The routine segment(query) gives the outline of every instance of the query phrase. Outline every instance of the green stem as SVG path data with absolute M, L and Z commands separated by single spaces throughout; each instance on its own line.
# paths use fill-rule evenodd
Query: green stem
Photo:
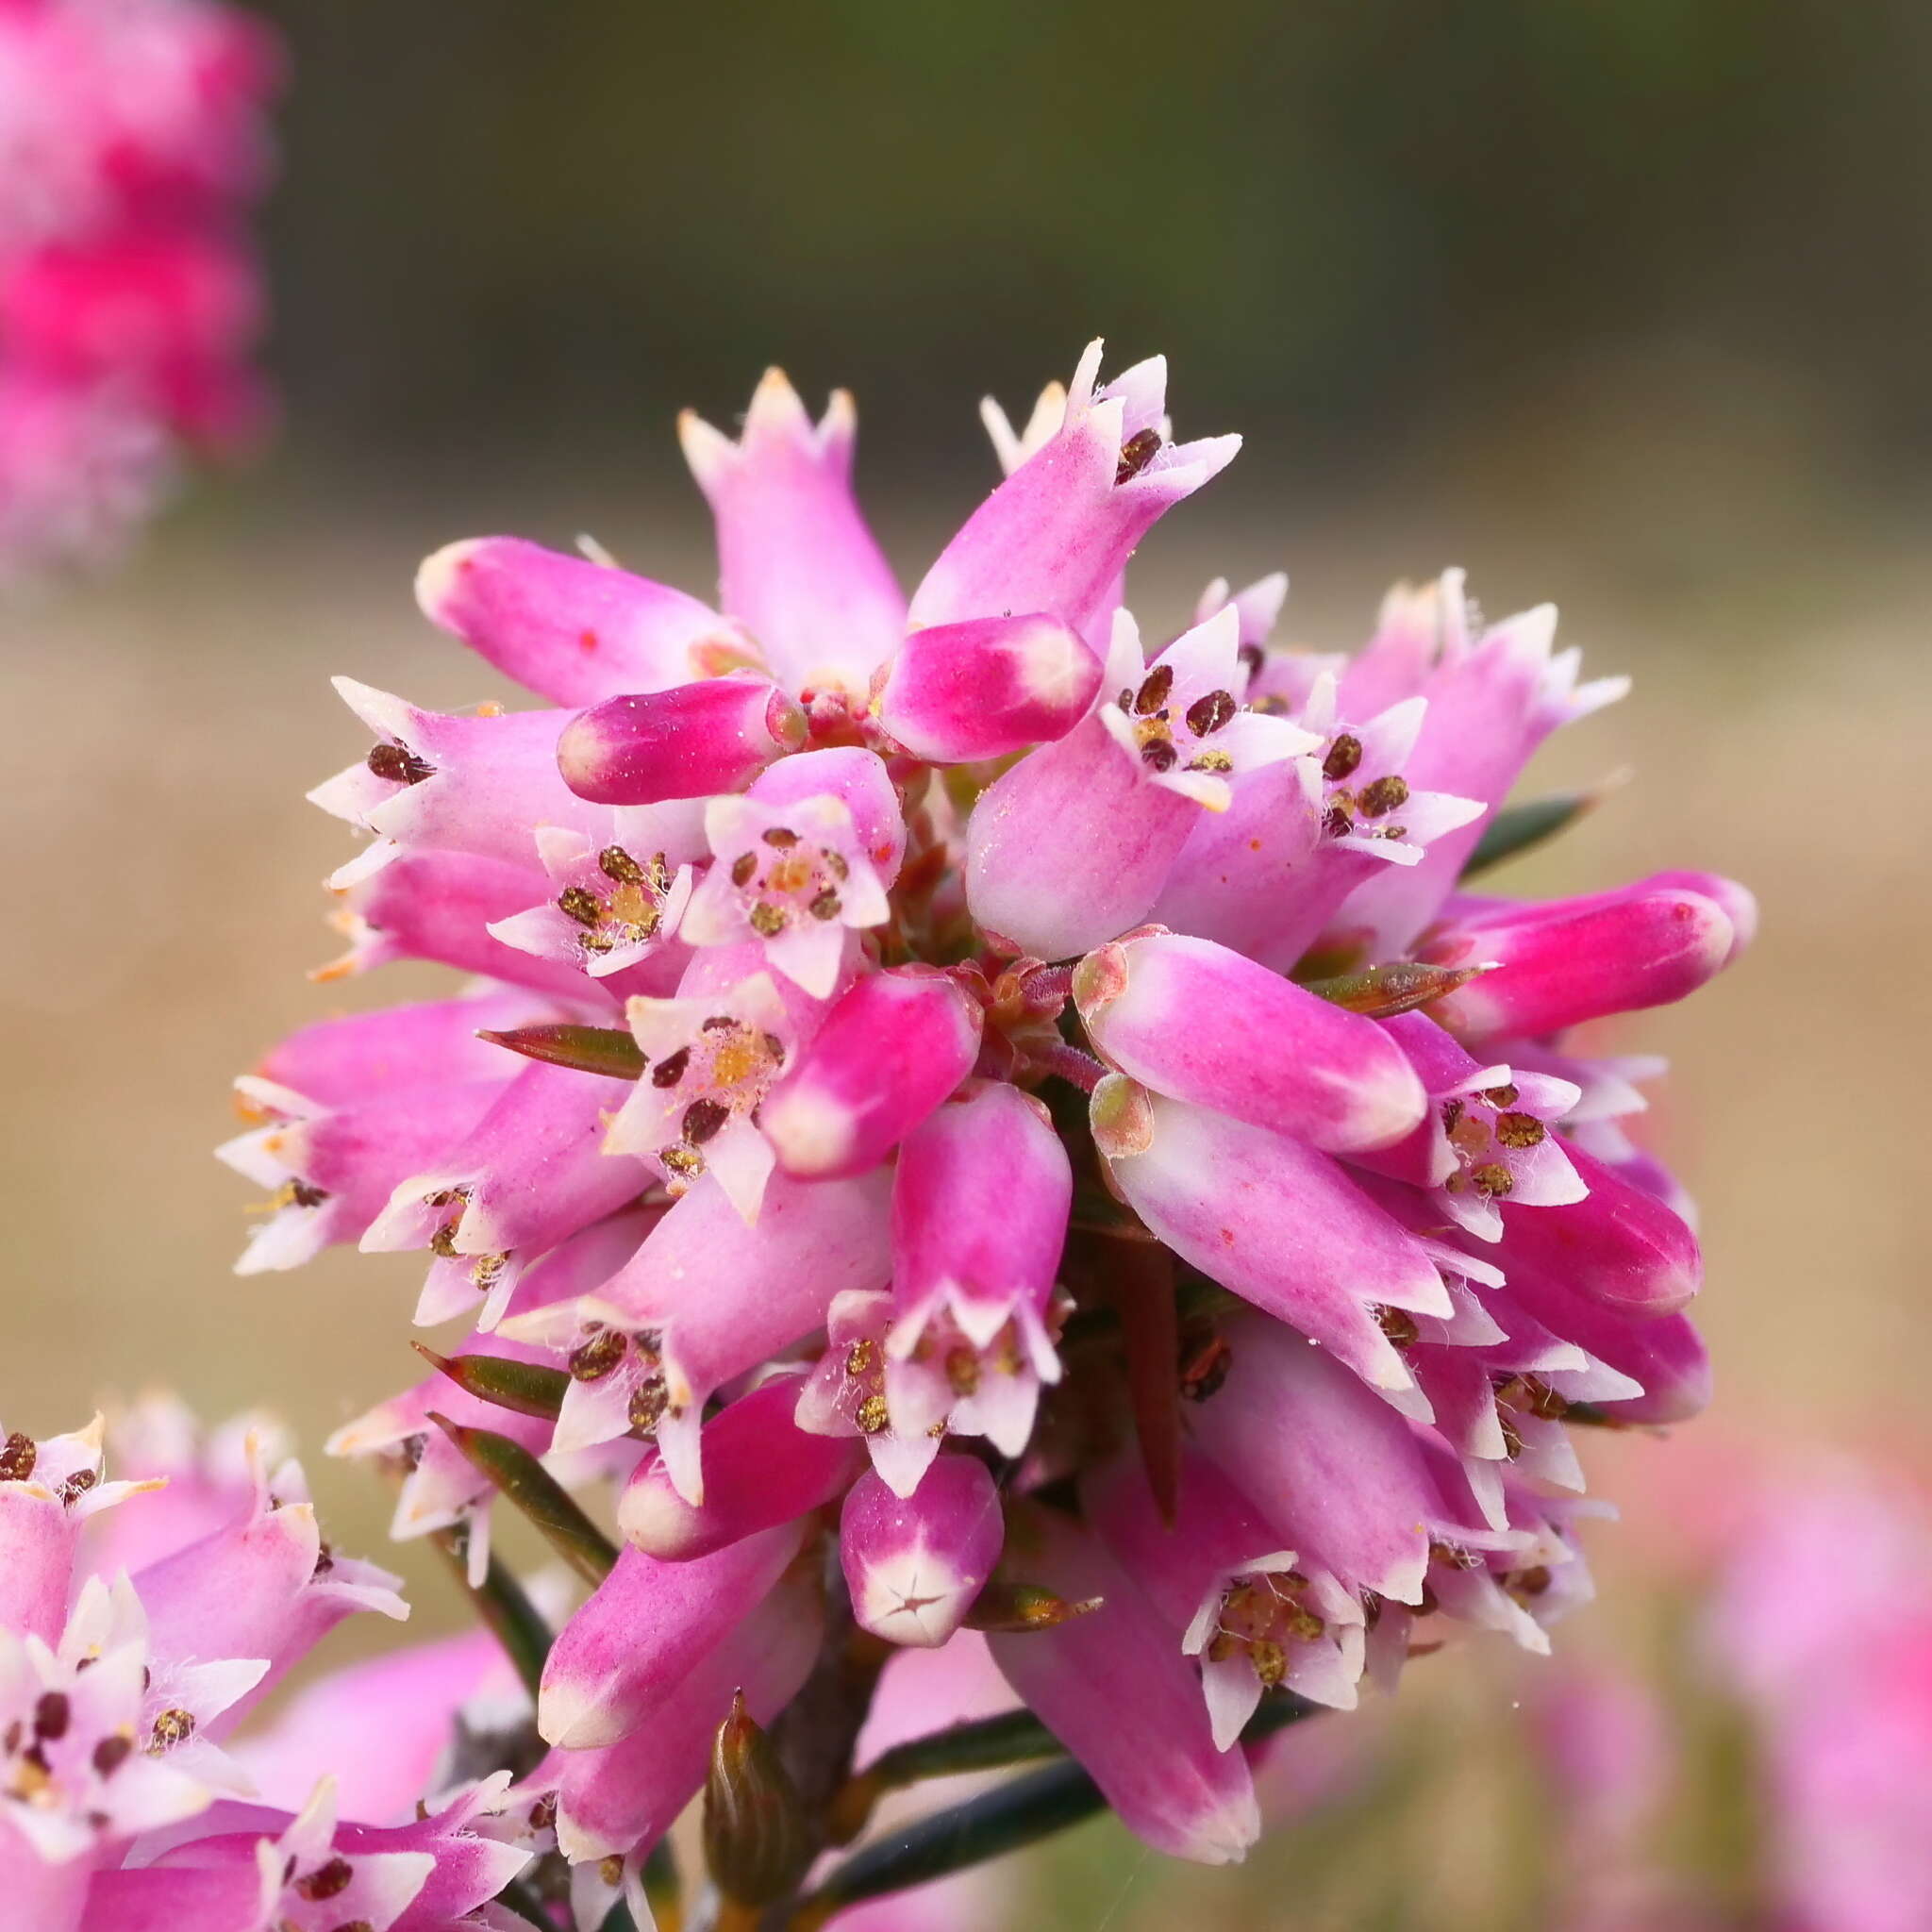
M 482 1620 L 498 1639 L 533 1699 L 537 1694 L 553 1633 L 508 1568 L 492 1554 L 481 1587 L 469 1592 Z M 467 1591 L 467 1531 L 463 1529 L 440 1533 L 434 1540 Z

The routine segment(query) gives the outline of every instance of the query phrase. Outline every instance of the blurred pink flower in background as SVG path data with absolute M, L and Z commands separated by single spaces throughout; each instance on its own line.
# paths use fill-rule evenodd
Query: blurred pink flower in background
M 272 408 L 250 358 L 263 323 L 263 293 L 246 218 L 269 173 L 265 113 L 281 82 L 281 53 L 273 32 L 255 16 L 213 0 L 7 0 L 0 7 L 0 573 L 108 554 L 151 508 L 182 456 L 234 454 L 259 437 Z

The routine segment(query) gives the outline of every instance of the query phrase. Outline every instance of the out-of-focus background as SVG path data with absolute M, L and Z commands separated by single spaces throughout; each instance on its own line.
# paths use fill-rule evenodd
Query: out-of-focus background
M 1720 1434 L 1790 1446 L 1833 1439 L 1924 1460 L 1923 1362 L 1932 1343 L 1920 1232 L 1932 1051 L 1915 996 L 1932 939 L 1923 827 L 1931 811 L 1932 13 L 1905 0 L 1486 0 L 1468 6 L 1112 5 L 651 9 L 602 0 L 363 8 L 284 0 L 295 83 L 283 118 L 283 180 L 266 221 L 285 423 L 273 455 L 241 478 L 203 479 L 118 574 L 0 610 L 0 684 L 10 784 L 0 842 L 10 910 L 0 938 L 6 1287 L 0 1414 L 40 1433 L 163 1375 L 208 1413 L 273 1397 L 301 1432 L 335 1541 L 378 1555 L 388 1498 L 318 1455 L 324 1432 L 408 1379 L 412 1259 L 334 1254 L 296 1274 L 234 1279 L 248 1190 L 208 1158 L 230 1127 L 226 1080 L 290 1025 L 413 984 L 313 988 L 303 974 L 335 951 L 319 882 L 346 845 L 299 794 L 363 747 L 325 680 L 338 671 L 436 703 L 494 696 L 493 680 L 415 617 L 408 579 L 427 548 L 492 528 L 562 543 L 589 529 L 635 569 L 708 591 L 708 529 L 670 433 L 680 404 L 727 421 L 775 359 L 816 399 L 834 382 L 858 391 L 861 484 L 908 581 L 995 475 L 974 408 L 989 389 L 1017 407 L 1104 333 L 1111 365 L 1165 351 L 1180 432 L 1243 431 L 1241 460 L 1158 530 L 1135 566 L 1133 602 L 1171 626 L 1208 576 L 1291 570 L 1290 638 L 1333 649 L 1361 639 L 1385 583 L 1460 562 L 1491 614 L 1553 597 L 1593 672 L 1634 672 L 1636 695 L 1552 747 L 1541 778 L 1635 777 L 1509 884 L 1584 890 L 1673 864 L 1736 873 L 1763 897 L 1757 949 L 1690 1008 L 1634 1023 L 1623 1040 L 1678 1062 L 1653 1133 L 1704 1204 Z M 1133 1925 L 1261 1896 L 1290 1924 L 1291 1851 L 1224 1883 L 1097 1859 L 1034 1923 Z M 1612 1457 L 1636 1502 L 1596 1537 L 1607 1571 L 1674 1534 L 1665 1456 L 1628 1441 Z M 1504 1678 L 1415 1704 L 1453 1765 Z M 454 1592 L 403 1551 L 424 1624 L 454 1621 Z M 1615 1590 L 1575 1629 L 1584 1648 L 1626 1642 Z

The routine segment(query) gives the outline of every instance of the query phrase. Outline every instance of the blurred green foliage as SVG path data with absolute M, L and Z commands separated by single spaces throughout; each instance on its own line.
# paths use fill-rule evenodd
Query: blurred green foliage
M 1195 0 L 1195 5 L 820 0 L 818 5 L 674 7 L 611 0 L 274 0 L 295 54 L 283 186 L 270 218 L 280 282 L 277 358 L 309 447 L 336 437 L 412 458 L 460 456 L 512 430 L 536 460 L 624 452 L 684 401 L 721 416 L 740 408 L 760 365 L 780 358 L 808 391 L 850 380 L 911 458 L 958 448 L 958 406 L 990 386 L 1019 398 L 1104 331 L 1121 355 L 1168 351 L 1191 429 L 1275 413 L 1297 424 L 1299 457 L 1340 463 L 1422 414 L 1453 429 L 1533 377 L 1540 391 L 1612 358 L 1690 340 L 1819 390 L 1851 435 L 1907 451 L 1932 427 L 1932 375 L 1920 348 L 1932 325 L 1932 10 L 1913 0 Z

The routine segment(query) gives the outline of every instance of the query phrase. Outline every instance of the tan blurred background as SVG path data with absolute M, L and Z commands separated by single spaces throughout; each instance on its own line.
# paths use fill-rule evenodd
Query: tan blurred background
M 388 1505 L 371 1478 L 321 1461 L 323 1433 L 411 1377 L 412 1259 L 336 1253 L 293 1275 L 233 1278 L 249 1191 L 208 1155 L 232 1128 L 225 1082 L 291 1024 L 423 983 L 393 973 L 345 990 L 304 981 L 335 948 L 319 883 L 347 841 L 300 793 L 364 747 L 325 680 L 338 671 L 436 703 L 511 694 L 415 617 L 409 575 L 428 547 L 494 527 L 564 543 L 587 527 L 633 567 L 708 591 L 708 534 L 670 433 L 678 402 L 728 419 L 770 358 L 859 392 L 862 477 L 907 582 L 994 474 L 972 410 L 985 386 L 1016 405 L 1104 331 L 1111 363 L 1166 349 L 1180 432 L 1245 431 L 1243 459 L 1155 534 L 1130 585 L 1154 628 L 1177 620 L 1205 578 L 1290 568 L 1289 638 L 1331 649 L 1359 641 L 1386 582 L 1460 562 L 1491 614 L 1553 597 L 1591 671 L 1635 673 L 1636 695 L 1549 749 L 1537 786 L 1636 772 L 1595 816 L 1506 879 L 1523 891 L 1588 890 L 1672 865 L 1733 872 L 1763 899 L 1757 948 L 1688 1009 L 1641 1017 L 1619 1042 L 1676 1062 L 1651 1124 L 1705 1208 L 1718 1429 L 1777 1442 L 1851 1439 L 1924 1460 L 1922 1365 L 1932 1344 L 1920 1226 L 1932 1047 L 1916 995 L 1932 941 L 1924 827 L 1932 814 L 1932 597 L 1926 26 L 1918 8 L 1637 5 L 1353 9 L 1348 23 L 1238 5 L 1192 8 L 1183 40 L 1150 8 L 910 13 L 878 5 L 680 23 L 652 42 L 625 7 L 282 9 L 297 65 L 284 192 L 271 223 L 288 425 L 258 475 L 200 484 L 120 574 L 0 611 L 0 708 L 8 748 L 0 975 L 5 1288 L 0 1417 L 40 1433 L 71 1424 L 100 1393 L 168 1381 L 209 1414 L 268 1399 L 297 1426 L 336 1541 L 377 1556 Z M 428 1625 L 456 1616 L 455 1596 L 416 1552 L 398 1553 Z M 1163 1877 L 1135 1868 L 1125 1920 L 1156 1922 Z M 1669 1536 L 1654 1489 L 1650 1522 L 1595 1539 Z M 1092 1924 L 1092 1893 L 1056 1923 Z

